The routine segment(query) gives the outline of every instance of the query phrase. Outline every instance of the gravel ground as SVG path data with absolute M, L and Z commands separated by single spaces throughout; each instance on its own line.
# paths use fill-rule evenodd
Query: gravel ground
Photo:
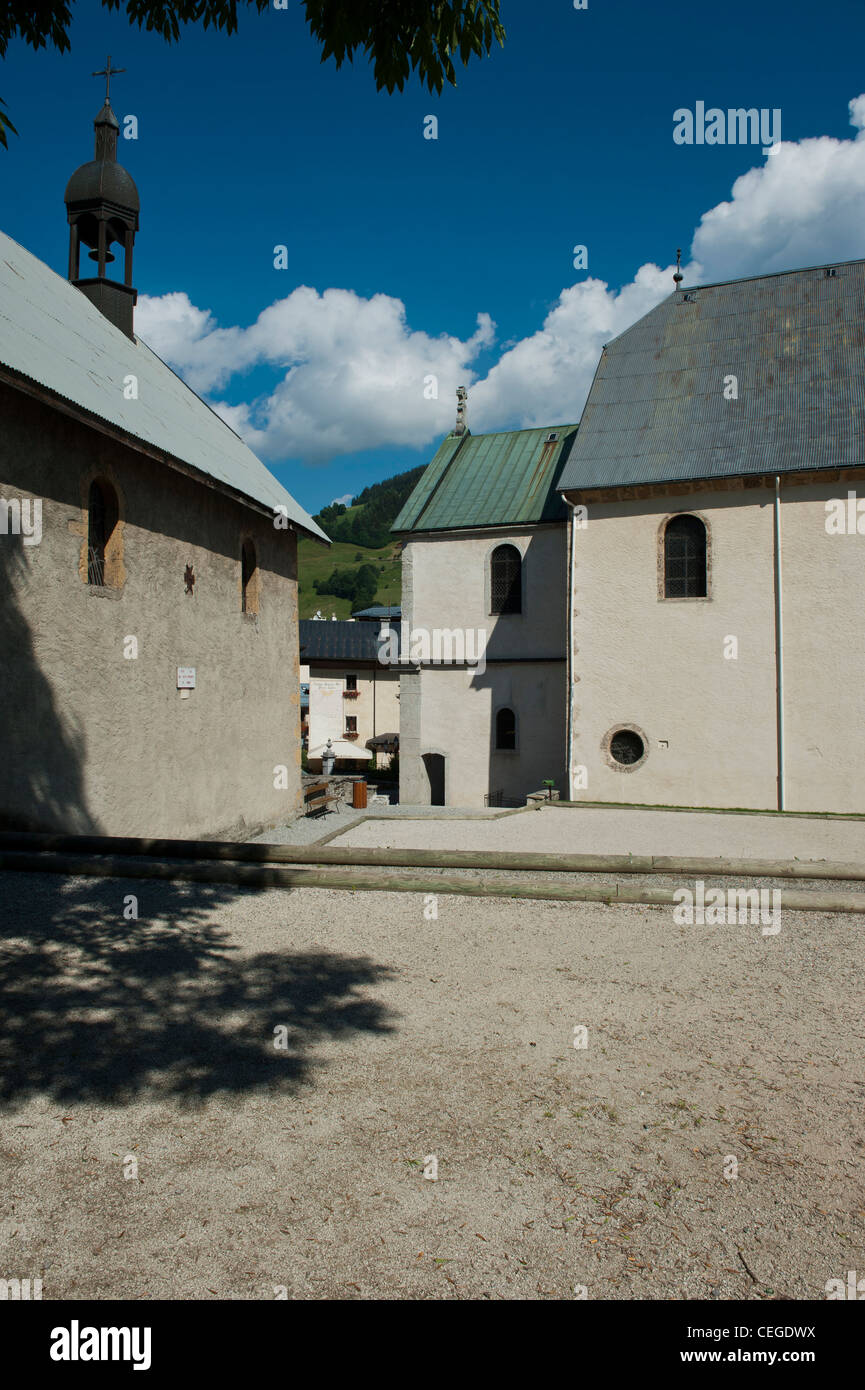
M 587 1298 L 820 1298 L 828 1280 L 865 1267 L 865 1185 L 862 1178 L 863 998 L 859 917 L 787 912 L 779 935 L 765 938 L 757 927 L 678 927 L 668 909 L 439 896 L 435 905 L 414 894 L 283 891 L 7 874 L 0 906 L 4 1026 L 0 1040 L 0 1277 L 42 1277 L 44 1298 L 273 1298 L 282 1285 L 292 1298 L 571 1298 L 585 1288 Z M 628 812 L 633 852 L 795 853 L 776 838 L 805 825 L 811 857 L 858 857 L 846 823 L 707 816 L 730 830 L 711 850 L 684 816 Z M 359 843 L 391 843 L 419 831 L 423 845 L 546 848 L 578 817 L 586 822 L 570 848 L 607 849 L 607 816 L 549 809 L 487 823 L 363 823 L 350 833 Z M 676 843 L 654 843 L 644 817 L 662 817 L 678 826 Z M 122 917 L 128 894 L 138 895 L 139 921 Z M 438 1159 L 437 1181 L 422 1177 L 430 1155 Z M 585 1049 L 572 1046 L 579 1026 L 588 1029 Z

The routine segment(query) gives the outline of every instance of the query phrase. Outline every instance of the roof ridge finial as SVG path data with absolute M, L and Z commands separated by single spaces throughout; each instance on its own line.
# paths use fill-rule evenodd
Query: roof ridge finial
M 454 434 L 459 435 L 465 434 L 467 429 L 466 420 L 467 391 L 465 386 L 459 386 L 456 391 L 457 399 L 457 416 Z
M 673 276 L 676 290 L 684 278 L 680 268 L 681 258 L 681 248 L 677 248 L 676 255 L 676 271 Z

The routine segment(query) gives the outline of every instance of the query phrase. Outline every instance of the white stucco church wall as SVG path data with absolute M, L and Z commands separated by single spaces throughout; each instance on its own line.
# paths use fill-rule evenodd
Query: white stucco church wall
M 530 528 L 494 528 L 443 535 L 420 535 L 407 541 L 403 553 L 403 614 L 410 633 L 460 630 L 483 635 L 482 647 L 469 647 L 475 653 L 483 649 L 483 669 L 428 664 L 417 674 L 403 675 L 401 691 L 401 800 L 428 805 L 432 796 L 426 756 L 444 756 L 444 804 L 482 807 L 486 797 L 522 801 L 546 779 L 554 780 L 564 795 L 565 703 L 565 608 L 560 599 L 566 588 L 566 527 L 550 524 Z M 490 556 L 502 542 L 515 546 L 522 556 L 522 612 L 495 615 L 490 612 Z M 496 749 L 496 713 L 504 707 L 513 710 L 516 723 L 515 749 Z

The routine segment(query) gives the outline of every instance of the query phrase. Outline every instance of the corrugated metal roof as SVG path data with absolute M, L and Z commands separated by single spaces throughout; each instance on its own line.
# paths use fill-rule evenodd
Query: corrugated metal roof
M 329 539 L 229 426 L 139 339 L 133 341 L 117 328 L 76 288 L 4 234 L 0 232 L 0 361 L 13 371 L 46 388 L 71 403 L 271 510 L 284 506 L 290 521 L 322 540 Z M 124 379 L 132 374 L 138 379 L 138 399 L 124 398 Z
M 834 277 L 820 267 L 677 291 L 613 341 L 603 353 L 581 421 L 577 439 L 558 484 L 563 491 L 861 465 L 865 462 L 865 260 L 836 265 Z M 725 399 L 725 378 L 736 376 L 738 399 Z
M 374 605 L 360 610 L 356 610 L 352 613 L 352 617 L 358 619 L 367 620 L 388 618 L 391 619 L 397 619 L 401 617 L 401 608 L 398 606 L 390 606 Z
M 561 520 L 567 513 L 556 491 L 557 478 L 573 444 L 577 427 L 571 424 L 484 435 L 447 436 L 391 528 L 395 531 L 425 531 Z M 558 437 L 548 442 L 550 434 Z
M 307 666 L 317 661 L 364 662 L 377 662 L 379 649 L 379 624 L 361 621 L 307 619 L 299 621 L 299 639 L 301 663 Z M 398 646 L 401 630 L 395 625 L 391 631 Z

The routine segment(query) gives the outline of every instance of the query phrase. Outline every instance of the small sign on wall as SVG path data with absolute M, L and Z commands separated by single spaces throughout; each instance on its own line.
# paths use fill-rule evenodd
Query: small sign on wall
M 196 668 L 190 667 L 177 667 L 177 689 L 182 690 L 194 689 L 196 686 Z

